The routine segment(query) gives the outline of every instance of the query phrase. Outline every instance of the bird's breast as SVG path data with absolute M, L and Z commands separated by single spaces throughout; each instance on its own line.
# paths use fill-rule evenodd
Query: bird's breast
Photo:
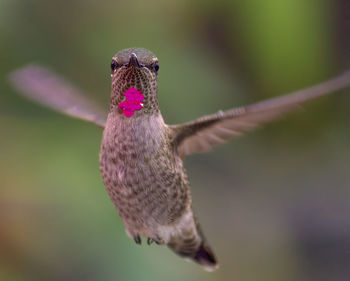
M 100 155 L 100 159 L 101 165 L 105 171 L 109 173 L 111 177 L 120 184 L 127 185 L 139 185 L 141 180 L 146 181 L 153 178 L 155 173 L 161 168 L 157 166 L 162 162 L 168 163 L 167 167 L 171 168 L 171 156 L 165 123 L 160 122 L 159 118 L 154 117 L 136 118 L 129 118 L 121 116 L 120 118 L 115 118 L 109 117 L 107 123 L 103 136 Z
M 133 120 L 133 122 L 124 119 L 118 122 L 107 121 L 107 125 L 105 129 L 101 147 L 100 158 L 100 168 L 103 179 L 108 192 L 112 200 L 115 204 L 121 216 L 127 216 L 131 213 L 137 214 L 136 218 L 142 218 L 149 216 L 162 223 L 167 222 L 176 216 L 176 212 L 180 212 L 184 209 L 189 197 L 186 180 L 186 176 L 182 167 L 182 163 L 171 149 L 167 128 L 162 119 L 150 118 L 147 120 Z

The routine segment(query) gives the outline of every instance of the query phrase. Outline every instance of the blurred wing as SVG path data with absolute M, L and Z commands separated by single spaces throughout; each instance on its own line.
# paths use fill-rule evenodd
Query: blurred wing
M 202 153 L 211 150 L 213 147 L 226 142 L 230 139 L 239 136 L 246 132 L 257 128 L 266 123 L 277 119 L 282 116 L 299 108 L 301 104 L 305 103 L 316 98 L 327 94 L 339 89 L 350 86 L 350 72 L 347 72 L 332 79 L 312 87 L 308 88 L 276 98 L 270 99 L 250 105 L 236 108 L 215 114 L 206 116 L 187 123 L 170 126 L 173 131 L 174 137 L 174 143 L 178 150 L 178 152 L 182 157 L 194 153 Z
M 103 127 L 105 126 L 107 114 L 105 110 L 102 109 L 87 98 L 77 89 L 71 85 L 61 77 L 44 67 L 35 65 L 29 65 L 11 73 L 9 77 L 11 84 L 24 96 L 40 104 L 75 118 L 89 121 Z

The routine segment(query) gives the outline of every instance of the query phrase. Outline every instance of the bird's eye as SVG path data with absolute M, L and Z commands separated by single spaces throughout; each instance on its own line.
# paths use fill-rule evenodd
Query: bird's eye
M 112 74 L 118 66 L 118 63 L 114 60 L 112 60 L 111 64 L 111 68 Z
M 159 64 L 157 60 L 154 64 L 154 68 L 157 73 L 159 69 Z

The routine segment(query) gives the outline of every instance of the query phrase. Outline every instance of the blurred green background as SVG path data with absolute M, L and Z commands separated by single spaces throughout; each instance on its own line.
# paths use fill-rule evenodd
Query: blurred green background
M 215 251 L 221 266 L 218 271 L 209 274 L 193 263 L 186 263 L 164 247 L 137 245 L 126 236 L 123 226 L 105 190 L 99 173 L 98 154 L 102 131 L 95 126 L 54 113 L 18 96 L 6 80 L 7 73 L 29 62 L 41 63 L 61 74 L 107 108 L 109 99 L 111 58 L 120 49 L 135 46 L 148 48 L 158 56 L 160 62 L 159 85 L 159 101 L 166 123 L 183 122 L 205 114 L 275 96 L 312 85 L 340 73 L 350 65 L 350 3 L 345 0 L 188 1 L 135 0 L 131 1 L 53 0 L 0 0 L 0 74 L 0 281 L 111 280 L 170 280 L 270 280 L 350 280 L 350 147 L 350 88 L 306 105 L 305 110 L 231 142 L 208 154 L 191 156 L 186 160 L 196 211 L 209 241 Z

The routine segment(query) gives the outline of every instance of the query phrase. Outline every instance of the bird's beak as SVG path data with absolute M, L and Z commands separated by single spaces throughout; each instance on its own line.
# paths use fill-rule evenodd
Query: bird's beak
M 135 53 L 133 53 L 130 55 L 129 64 L 128 62 L 128 67 L 133 66 L 140 67 L 140 66 L 139 62 Z

